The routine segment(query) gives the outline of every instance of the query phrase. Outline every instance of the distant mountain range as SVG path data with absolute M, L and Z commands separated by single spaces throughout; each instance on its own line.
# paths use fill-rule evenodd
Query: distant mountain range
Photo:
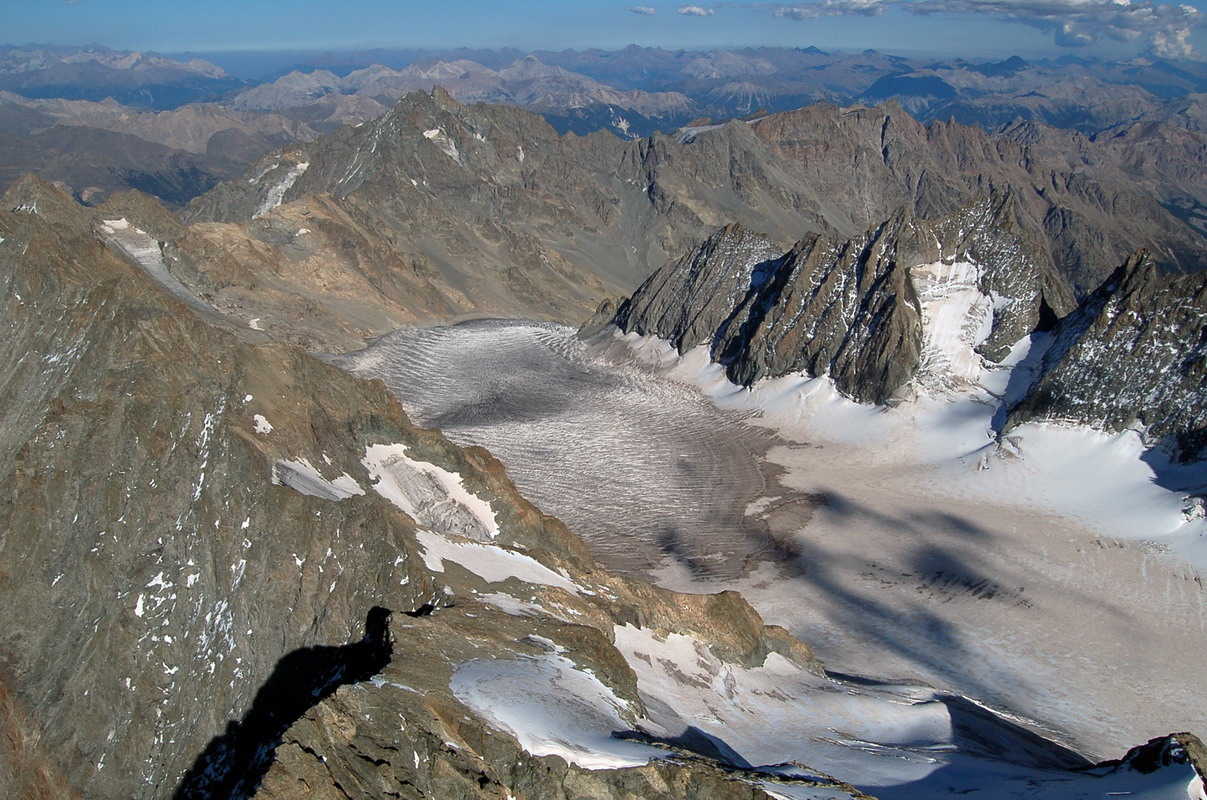
M 1166 170 L 1169 151 L 1199 145 L 1183 133 L 1207 131 L 1207 64 L 1147 58 L 1111 62 L 1076 59 L 977 61 L 910 58 L 877 52 L 829 53 L 815 47 L 675 50 L 631 46 L 620 50 L 519 51 L 515 50 L 375 51 L 328 54 L 319 59 L 297 53 L 297 63 L 262 83 L 234 76 L 210 61 L 104 48 L 0 47 L 0 189 L 26 170 L 58 182 L 85 202 L 99 202 L 111 191 L 135 186 L 177 206 L 237 173 L 271 149 L 381 117 L 405 93 L 442 87 L 459 102 L 508 104 L 539 113 L 559 132 L 585 135 L 603 129 L 627 140 L 784 111 L 824 101 L 841 107 L 895 103 L 921 122 L 950 119 L 996 132 L 1029 121 L 1084 134 L 1095 149 L 1127 149 L 1138 160 L 1140 142 L 1161 142 L 1162 166 L 1150 157 L 1144 170 Z M 1203 227 L 1204 213 L 1193 192 L 1161 187 L 1162 201 L 1191 226 Z M 93 102 L 93 106 L 69 105 L 72 100 Z M 64 159 L 69 150 L 88 157 Z M 1173 181 L 1180 188 L 1191 174 Z
M 180 61 L 151 53 L 112 50 L 96 46 L 81 48 L 42 46 L 0 46 L 0 88 L 33 98 L 63 98 L 101 101 L 110 98 L 122 103 L 142 108 L 162 109 L 173 108 L 186 103 L 215 99 L 244 83 L 230 76 L 219 67 L 199 59 Z
M 291 111 L 319 106 L 330 107 L 335 117 L 351 118 L 340 114 L 344 107 L 339 100 L 349 95 L 375 101 L 378 117 L 403 94 L 417 90 L 428 91 L 440 85 L 461 102 L 485 102 L 509 104 L 555 115 L 596 107 L 609 107 L 618 112 L 608 125 L 623 135 L 634 136 L 638 133 L 621 115 L 632 112 L 647 122 L 641 127 L 648 128 L 649 120 L 686 121 L 696 112 L 696 103 L 678 92 L 649 92 L 639 89 L 619 90 L 562 67 L 547 65 L 532 54 L 496 71 L 471 60 L 438 61 L 397 70 L 377 64 L 341 77 L 328 71 L 292 72 L 275 81 L 242 92 L 231 101 L 232 107 L 243 110 Z M 367 112 L 374 107 L 366 102 L 359 107 Z

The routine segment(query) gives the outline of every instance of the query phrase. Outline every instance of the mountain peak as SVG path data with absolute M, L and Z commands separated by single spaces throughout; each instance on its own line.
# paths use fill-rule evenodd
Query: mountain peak
M 430 96 L 437 106 L 447 111 L 454 111 L 463 108 L 462 104 L 457 101 L 444 87 L 440 85 L 433 87 Z
M 17 213 L 35 214 L 49 220 L 66 224 L 78 225 L 89 216 L 88 211 L 79 205 L 62 186 L 47 181 L 31 173 L 27 173 L 14 182 L 4 194 L 0 208 Z

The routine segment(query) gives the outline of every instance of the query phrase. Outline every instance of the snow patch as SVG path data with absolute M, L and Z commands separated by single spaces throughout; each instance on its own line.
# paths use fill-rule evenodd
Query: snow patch
M 305 173 L 310 166 L 310 162 L 299 162 L 289 169 L 280 181 L 269 189 L 259 207 L 252 217 L 254 219 L 261 217 L 282 204 L 285 195 L 301 175 Z
M 274 428 L 270 422 L 261 414 L 255 414 L 253 418 L 254 424 L 254 429 L 257 434 L 266 435 L 272 432 Z
M 274 463 L 272 470 L 272 483 L 289 487 L 302 494 L 339 502 L 355 495 L 364 495 L 365 492 L 353 478 L 345 473 L 330 482 L 305 458 L 295 460 L 279 460 Z
M 102 220 L 99 225 L 99 230 L 106 242 L 135 262 L 147 273 L 171 293 L 195 308 L 208 311 L 212 308 L 196 296 L 168 270 L 163 254 L 161 243 L 123 217 L 118 219 Z
M 440 149 L 444 153 L 460 165 L 464 165 L 456 144 L 441 127 L 423 131 L 424 138 L 430 141 Z
M 1082 772 L 1060 769 L 1061 754 L 977 703 L 920 686 L 846 682 L 814 674 L 771 652 L 761 666 L 748 668 L 722 661 L 701 641 L 678 633 L 662 637 L 649 630 L 628 625 L 614 627 L 616 646 L 637 675 L 639 692 L 651 716 L 642 727 L 660 727 L 671 737 L 701 730 L 735 765 L 764 765 L 765 771 L 791 777 L 802 763 L 848 782 L 886 800 L 946 796 L 975 789 L 977 796 L 1000 800 L 1028 798 L 1032 800 L 1088 800 L 1117 795 L 1156 800 L 1183 800 L 1195 775 L 1190 764 L 1174 764 L 1146 775 L 1127 766 Z M 789 784 L 774 784 L 776 792 L 791 797 L 830 797 L 834 794 L 796 794 Z
M 432 531 L 419 531 L 415 537 L 423 549 L 422 558 L 427 568 L 434 572 L 443 572 L 445 560 L 456 563 L 489 583 L 499 583 L 512 577 L 528 583 L 558 587 L 575 594 L 582 593 L 582 588 L 572 581 L 529 556 L 497 546 L 471 541 L 454 541 Z
M 615 737 L 614 732 L 632 729 L 623 716 L 631 712 L 630 706 L 594 675 L 579 669 L 567 658 L 551 653 L 536 658 L 469 661 L 458 666 L 450 681 L 450 688 L 455 696 L 493 726 L 511 734 L 527 752 L 537 756 L 559 756 L 568 762 L 587 769 L 607 769 L 640 766 L 669 754 L 665 751 Z
M 936 263 L 914 267 L 910 272 L 921 301 L 923 329 L 922 350 L 916 380 L 922 387 L 940 392 L 959 390 L 977 384 L 983 368 L 983 359 L 975 350 L 976 346 L 984 342 L 992 331 L 994 302 L 977 288 L 981 270 L 971 262 Z
M 479 599 L 483 602 L 513 616 L 538 616 L 545 613 L 544 609 L 538 604 L 525 601 L 507 594 L 498 592 L 480 595 Z
M 498 537 L 499 527 L 491 504 L 466 489 L 459 473 L 451 472 L 431 463 L 412 459 L 407 456 L 407 444 L 371 445 L 367 447 L 362 462 L 375 482 L 372 488 L 422 525 L 446 532 L 478 539 Z

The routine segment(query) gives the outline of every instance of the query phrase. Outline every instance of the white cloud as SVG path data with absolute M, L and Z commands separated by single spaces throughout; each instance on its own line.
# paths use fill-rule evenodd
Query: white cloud
M 799 20 L 815 19 L 820 17 L 858 15 L 873 16 L 892 8 L 919 15 L 940 14 L 965 14 L 988 15 L 1051 32 L 1057 45 L 1068 47 L 1086 46 L 1105 38 L 1122 42 L 1145 41 L 1156 55 L 1167 57 L 1189 57 L 1194 52 L 1189 40 L 1191 30 L 1204 24 L 1204 16 L 1194 5 L 1159 3 L 1154 0 L 815 0 L 811 2 L 755 6 L 770 9 L 776 16 Z
M 710 16 L 715 13 L 713 9 L 703 7 L 695 5 L 686 5 L 678 8 L 677 13 L 681 15 L 701 17 Z
M 853 15 L 874 16 L 882 13 L 889 7 L 889 3 L 882 0 L 818 0 L 818 2 L 789 6 L 778 6 L 773 9 L 773 13 L 780 17 L 798 20 L 815 19 L 820 17 Z
M 656 15 L 656 9 L 649 6 L 635 6 L 627 9 L 630 13 L 641 15 Z

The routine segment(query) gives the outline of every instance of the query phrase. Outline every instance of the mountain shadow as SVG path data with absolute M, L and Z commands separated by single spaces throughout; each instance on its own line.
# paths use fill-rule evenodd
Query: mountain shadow
M 340 686 L 365 681 L 382 670 L 389 661 L 393 649 L 388 627 L 390 610 L 374 606 L 367 615 L 364 635 L 360 640 L 340 646 L 315 646 L 291 651 L 279 661 L 268 679 L 258 691 L 251 706 L 241 720 L 230 720 L 225 733 L 213 739 L 186 773 L 173 796 L 177 800 L 197 800 L 215 798 L 237 800 L 252 797 L 270 766 L 274 750 L 281 743 L 284 732 L 310 709 L 335 692 Z

